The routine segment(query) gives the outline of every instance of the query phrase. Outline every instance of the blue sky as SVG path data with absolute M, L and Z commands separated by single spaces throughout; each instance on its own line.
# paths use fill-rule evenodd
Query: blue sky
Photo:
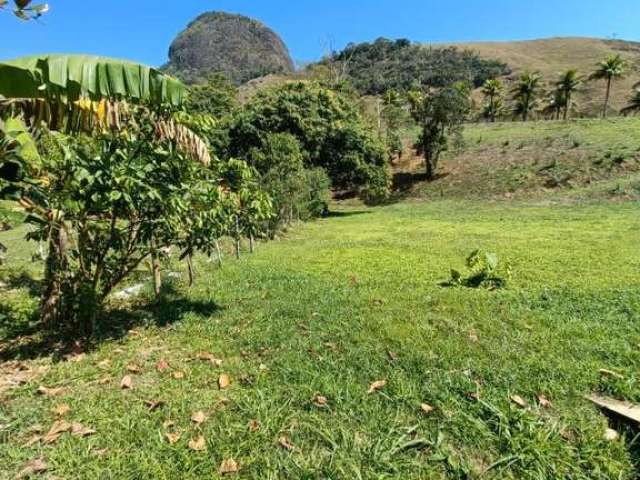
M 447 0 L 254 0 L 48 0 L 52 11 L 39 22 L 27 24 L 19 21 L 7 12 L 0 13 L 0 59 L 45 52 L 88 53 L 127 58 L 158 66 L 166 61 L 169 43 L 193 17 L 207 10 L 220 10 L 245 14 L 265 22 L 281 35 L 289 47 L 295 60 L 304 61 L 320 58 L 329 45 L 339 49 L 351 41 L 367 41 L 382 36 L 393 38 L 402 37 L 424 42 L 527 39 L 554 36 L 573 36 L 616 37 L 631 40 L 640 40 L 640 0 Z

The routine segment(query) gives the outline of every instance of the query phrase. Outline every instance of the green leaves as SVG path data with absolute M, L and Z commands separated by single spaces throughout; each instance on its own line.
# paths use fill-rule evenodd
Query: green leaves
M 56 98 L 70 103 L 86 97 L 96 100 L 104 98 L 120 99 L 124 98 L 157 104 L 181 105 L 187 94 L 187 89 L 181 82 L 165 74 L 154 68 L 132 62 L 104 57 L 84 55 L 52 55 L 28 56 L 0 63 L 0 94 L 8 98 Z

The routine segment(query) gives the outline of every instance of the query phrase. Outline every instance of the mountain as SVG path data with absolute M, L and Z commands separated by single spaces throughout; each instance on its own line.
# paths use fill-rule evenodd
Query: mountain
M 627 74 L 623 79 L 615 82 L 612 93 L 612 108 L 618 110 L 625 106 L 634 84 L 640 81 L 640 43 L 627 41 L 590 38 L 570 37 L 566 38 L 554 38 L 526 41 L 461 43 L 433 46 L 454 46 L 475 52 L 483 58 L 499 60 L 507 64 L 513 73 L 504 77 L 508 80 L 513 79 L 524 70 L 536 70 L 541 72 L 548 84 L 553 83 L 561 71 L 576 67 L 582 75 L 587 76 L 592 72 L 598 62 L 613 54 L 621 54 L 629 63 Z M 578 108 L 582 113 L 596 113 L 603 103 L 605 88 L 604 82 L 587 82 L 584 86 L 582 93 L 577 96 Z
M 252 79 L 270 74 L 293 73 L 294 64 L 286 46 L 280 37 L 272 30 L 260 22 L 244 16 L 220 12 L 208 12 L 199 16 L 188 25 L 171 44 L 169 51 L 169 62 L 163 69 L 188 83 L 196 83 L 205 79 L 210 74 L 220 72 L 226 74 L 235 84 L 241 84 Z

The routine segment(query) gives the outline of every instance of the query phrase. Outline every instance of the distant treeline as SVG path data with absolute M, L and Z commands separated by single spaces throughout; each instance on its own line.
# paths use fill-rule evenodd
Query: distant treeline
M 405 39 L 392 40 L 380 38 L 372 43 L 349 44 L 343 51 L 333 53 L 320 63 L 340 69 L 346 79 L 362 94 L 377 95 L 391 90 L 404 91 L 423 86 L 442 87 L 461 81 L 471 82 L 476 88 L 482 86 L 486 80 L 510 74 L 508 65 L 497 60 L 484 59 L 474 52 L 453 47 L 430 47 L 415 43 Z

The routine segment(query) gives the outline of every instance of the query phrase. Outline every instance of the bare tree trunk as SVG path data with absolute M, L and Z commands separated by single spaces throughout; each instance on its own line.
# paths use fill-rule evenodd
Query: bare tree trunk
M 605 100 L 604 104 L 602 117 L 605 118 L 607 117 L 608 109 L 610 98 L 612 79 L 610 76 L 607 80 L 607 84 Z
M 237 215 L 236 214 L 235 221 L 235 226 L 236 232 L 235 239 L 235 248 L 236 258 L 240 260 L 240 250 L 241 246 L 240 241 L 240 236 L 239 219 Z
M 162 283 L 161 274 L 161 268 L 157 250 L 156 245 L 155 239 L 153 237 L 151 240 L 151 254 L 152 272 L 154 291 L 155 295 L 159 296 L 161 292 Z
M 222 254 L 218 240 L 215 241 L 215 245 L 217 256 L 218 264 L 221 269 L 223 265 Z
M 188 255 L 187 255 L 186 259 L 188 270 L 189 283 L 189 287 L 192 287 L 195 281 L 195 270 L 193 266 L 192 255 L 190 254 Z

